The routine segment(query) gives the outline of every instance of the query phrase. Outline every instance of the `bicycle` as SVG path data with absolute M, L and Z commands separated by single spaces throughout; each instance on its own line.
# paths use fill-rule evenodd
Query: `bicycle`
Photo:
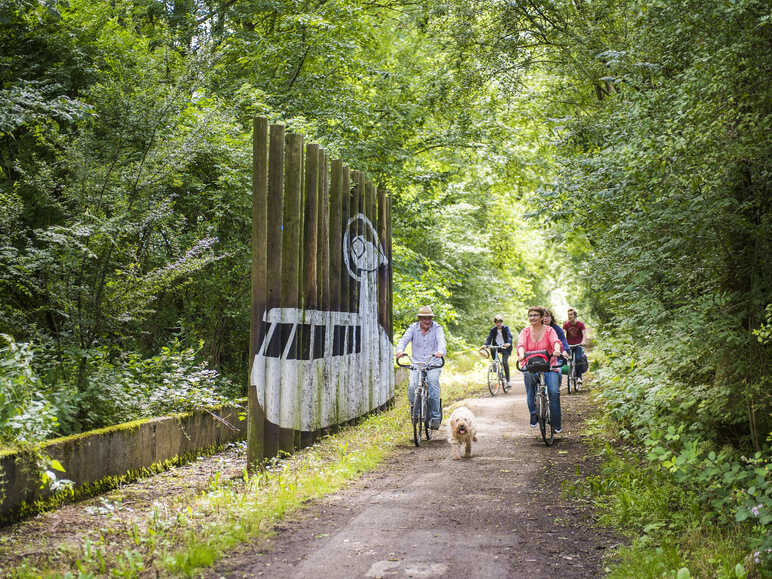
M 433 358 L 428 362 L 413 362 L 407 354 L 406 354 L 396 360 L 398 366 L 405 367 L 420 372 L 418 383 L 416 386 L 413 402 L 410 407 L 410 415 L 413 428 L 413 439 L 416 447 L 420 447 L 421 443 L 421 439 L 424 434 L 427 441 L 431 439 L 431 412 L 429 406 L 427 375 L 429 370 L 443 367 L 445 362 L 444 358 Z M 404 358 L 408 358 L 408 364 L 401 364 L 400 360 Z M 440 413 L 442 413 L 442 402 L 440 398 Z M 433 362 L 438 359 L 442 362 L 438 364 Z
M 488 352 L 504 351 L 503 346 L 485 345 L 479 351 L 485 351 L 486 355 L 491 355 L 492 359 L 491 363 L 487 371 L 487 382 L 490 393 L 494 397 L 501 389 L 505 393 L 509 391 L 510 387 L 509 383 L 506 378 L 503 366 L 503 360 L 498 356 L 494 356 Z
M 576 350 L 580 345 L 569 345 L 570 351 L 570 356 L 568 360 L 569 371 L 567 377 L 567 385 L 569 395 L 573 386 L 574 393 L 578 393 L 579 380 L 577 376 L 577 367 Z
M 546 384 L 545 373 L 560 366 L 551 366 L 547 360 L 541 357 L 534 356 L 527 361 L 525 370 L 521 368 L 519 360 L 517 360 L 516 365 L 517 369 L 522 372 L 526 371 L 537 375 L 537 382 L 536 391 L 534 395 L 534 400 L 536 404 L 537 417 L 542 438 L 547 446 L 552 446 L 554 439 L 554 431 L 551 419 L 550 400 L 549 391 Z M 526 355 L 531 355 L 541 353 L 539 352 L 526 352 Z

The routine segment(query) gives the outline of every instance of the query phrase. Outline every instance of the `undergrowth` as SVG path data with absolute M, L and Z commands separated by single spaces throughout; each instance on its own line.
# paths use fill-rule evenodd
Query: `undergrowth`
M 629 544 L 618 546 L 607 558 L 605 571 L 610 578 L 669 578 L 686 579 L 690 577 L 721 578 L 772 577 L 769 564 L 770 558 L 763 537 L 769 534 L 758 514 L 749 521 L 734 513 L 716 513 L 707 490 L 700 487 L 698 477 L 693 477 L 694 484 L 685 484 L 680 475 L 675 473 L 667 462 L 658 460 L 644 444 L 637 445 L 628 440 L 621 440 L 619 424 L 607 416 L 587 421 L 586 429 L 590 439 L 596 441 L 596 452 L 603 461 L 599 474 L 578 477 L 574 483 L 564 483 L 564 494 L 575 500 L 587 500 L 597 509 L 600 525 L 616 529 L 628 538 Z M 733 483 L 732 469 L 724 478 L 726 486 Z

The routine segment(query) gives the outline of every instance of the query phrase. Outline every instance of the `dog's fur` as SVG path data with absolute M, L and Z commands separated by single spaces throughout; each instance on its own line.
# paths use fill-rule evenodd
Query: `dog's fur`
M 471 457 L 471 445 L 472 441 L 477 441 L 476 433 L 475 418 L 472 412 L 466 406 L 460 406 L 454 410 L 450 417 L 449 424 L 449 436 L 448 440 L 454 448 L 454 459 L 461 459 L 461 445 L 465 445 L 465 457 Z

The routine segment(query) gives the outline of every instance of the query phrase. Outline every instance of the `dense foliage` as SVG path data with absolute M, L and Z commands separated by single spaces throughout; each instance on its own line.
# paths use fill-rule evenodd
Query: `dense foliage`
M 15 427 L 39 405 L 54 414 L 35 429 L 37 438 L 80 431 L 126 419 L 179 408 L 180 400 L 194 400 L 178 379 L 195 380 L 200 402 L 243 394 L 248 367 L 251 118 L 258 113 L 309 135 L 353 167 L 363 169 L 394 194 L 395 324 L 398 332 L 412 319 L 417 306 L 431 302 L 457 339 L 480 340 L 491 313 L 512 303 L 537 298 L 543 290 L 525 256 L 543 251 L 541 246 L 511 240 L 512 221 L 523 222 L 491 160 L 506 155 L 508 127 L 499 124 L 496 92 L 451 51 L 431 7 L 399 2 L 243 2 L 239 1 L 111 2 L 0 0 L 0 44 L 3 48 L 0 95 L 0 331 L 11 337 L 0 353 L 9 368 L 24 360 L 15 375 L 0 384 L 9 404 L 1 429 L 6 443 L 24 434 Z M 23 401 L 14 386 L 28 372 Z
M 552 237 L 572 266 L 572 277 L 583 289 L 582 300 L 598 323 L 605 367 L 599 375 L 602 401 L 621 439 L 641 445 L 656 477 L 660 473 L 699 506 L 703 523 L 728 529 L 737 524 L 755 538 L 743 547 L 755 549 L 746 563 L 770 565 L 772 550 L 768 530 L 772 521 L 770 343 L 765 318 L 772 292 L 772 216 L 768 201 L 772 198 L 770 121 L 772 109 L 772 22 L 767 1 L 710 2 L 645 0 L 583 2 L 537 1 L 470 5 L 459 1 L 451 21 L 458 32 L 468 31 L 458 50 L 485 50 L 485 64 L 510 85 L 526 81 L 519 72 L 529 65 L 541 71 L 548 88 L 534 94 L 542 108 L 540 118 L 553 132 L 554 178 L 538 190 L 538 218 L 548 220 Z M 651 527 L 673 538 L 691 533 L 683 524 L 671 521 Z M 663 562 L 660 573 L 675 572 Z
M 0 396 L 4 402 L 0 430 L 3 441 L 38 439 L 243 392 L 249 346 L 250 118 L 261 113 L 309 136 L 392 191 L 394 202 L 395 329 L 401 332 L 420 304 L 431 303 L 458 347 L 481 340 L 491 315 L 501 310 L 518 327 L 525 303 L 575 303 L 597 326 L 602 346 L 601 399 L 622 440 L 640 445 L 655 470 L 700 499 L 705 519 L 747 530 L 762 553 L 772 510 L 770 483 L 770 296 L 772 292 L 770 192 L 772 19 L 765 1 L 704 2 L 693 0 L 366 1 L 124 0 L 112 2 L 0 0 L 0 309 Z

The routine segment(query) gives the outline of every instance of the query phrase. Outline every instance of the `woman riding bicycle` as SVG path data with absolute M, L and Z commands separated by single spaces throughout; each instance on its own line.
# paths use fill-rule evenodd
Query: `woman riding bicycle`
M 433 313 L 430 307 L 422 305 L 417 314 L 418 321 L 410 325 L 399 342 L 396 349 L 396 358 L 398 359 L 404 355 L 404 348 L 412 341 L 412 358 L 414 363 L 425 364 L 430 364 L 433 358 L 443 358 L 446 354 L 446 343 L 442 326 L 433 321 Z M 427 381 L 429 389 L 429 399 L 431 407 L 432 421 L 431 428 L 434 430 L 439 429 L 442 417 L 440 402 L 440 389 L 439 378 L 441 372 L 440 368 L 432 368 L 427 373 Z M 408 391 L 409 400 L 412 407 L 416 387 L 419 379 L 419 372 L 411 369 Z
M 561 355 L 561 343 L 553 329 L 543 324 L 545 312 L 543 308 L 534 306 L 528 309 L 528 315 L 529 325 L 520 332 L 517 345 L 518 360 L 521 368 L 524 372 L 524 377 L 531 428 L 535 428 L 538 422 L 534 397 L 538 378 L 537 374 L 526 371 L 527 361 L 532 358 L 539 356 L 549 363 L 551 355 L 554 360 Z M 559 390 L 559 368 L 555 368 L 550 371 L 544 373 L 550 399 L 550 409 L 553 429 L 555 433 L 560 433 L 562 429 Z
M 510 384 L 510 371 L 508 361 L 510 355 L 512 351 L 513 338 L 510 330 L 507 326 L 503 325 L 503 318 L 500 314 L 493 317 L 494 327 L 490 329 L 488 336 L 485 342 L 485 346 L 495 345 L 504 348 L 501 350 L 502 356 L 502 363 L 504 370 L 507 383 Z M 496 360 L 497 352 L 495 349 L 492 353 L 492 358 Z
M 556 323 L 556 319 L 551 309 L 544 307 L 545 315 L 543 320 L 543 324 L 552 328 L 555 332 L 561 342 L 562 348 L 563 350 L 561 358 L 558 362 L 562 365 L 564 362 L 564 357 L 566 360 L 569 356 L 569 346 L 562 328 Z M 559 387 L 562 381 L 562 373 L 558 372 Z

